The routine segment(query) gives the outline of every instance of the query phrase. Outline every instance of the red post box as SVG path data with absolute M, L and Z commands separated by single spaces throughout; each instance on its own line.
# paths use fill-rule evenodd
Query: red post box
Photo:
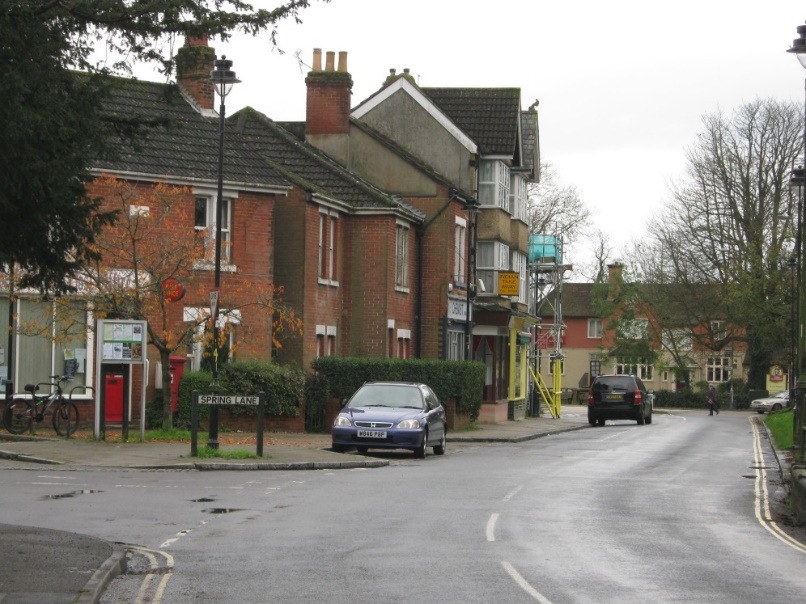
M 105 418 L 105 422 L 123 422 L 124 385 L 124 376 L 115 374 L 106 374 L 104 384 Z
M 179 388 L 186 362 L 186 356 L 169 356 L 171 379 L 170 389 L 171 403 L 171 408 L 173 413 L 177 413 L 179 409 L 178 406 Z

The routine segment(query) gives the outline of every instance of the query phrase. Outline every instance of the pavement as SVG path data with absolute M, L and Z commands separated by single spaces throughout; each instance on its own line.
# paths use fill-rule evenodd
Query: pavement
M 264 435 L 263 457 L 236 460 L 191 457 L 190 442 L 139 442 L 139 431 L 130 431 L 128 443 L 110 437 L 113 433 L 108 431 L 106 441 L 96 441 L 89 437 L 57 438 L 41 436 L 16 436 L 0 431 L 0 459 L 6 459 L 2 466 L 20 469 L 38 469 L 43 465 L 77 469 L 107 468 L 218 471 L 269 470 L 307 470 L 369 468 L 389 465 L 390 461 L 379 456 L 332 452 L 330 434 L 268 433 Z M 86 536 L 38 528 L 0 524 L 0 604 L 98 602 L 108 584 L 126 569 L 126 553 L 123 546 Z M 478 424 L 477 429 L 448 433 L 448 453 L 452 444 L 517 443 L 588 426 L 586 406 L 563 406 L 560 418 L 554 419 L 547 415 L 498 424 Z M 232 449 L 256 451 L 254 433 L 219 434 L 219 449 L 225 451 Z M 199 434 L 199 449 L 206 444 L 206 434 Z M 49 430 L 39 429 L 40 434 L 47 434 Z M 26 573 L 15 572 L 25 567 Z

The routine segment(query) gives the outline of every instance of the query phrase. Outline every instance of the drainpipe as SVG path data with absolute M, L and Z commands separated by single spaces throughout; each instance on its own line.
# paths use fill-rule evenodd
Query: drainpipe
M 425 222 L 417 226 L 415 231 L 417 243 L 417 256 L 418 264 L 416 304 L 415 328 L 417 335 L 415 346 L 415 358 L 421 358 L 423 331 L 423 291 L 424 269 L 423 270 L 424 241 L 425 233 L 427 229 L 450 205 L 453 200 L 459 200 L 468 203 L 455 189 L 449 189 L 448 199 L 436 213 L 429 219 Z
M 422 295 L 423 285 L 423 250 L 424 246 L 423 242 L 427 223 L 423 224 L 418 224 L 415 229 L 416 242 L 417 248 L 417 285 L 416 302 L 415 325 L 416 335 L 414 357 L 420 360 L 422 346 L 421 341 L 423 336 L 422 331 L 423 293 Z

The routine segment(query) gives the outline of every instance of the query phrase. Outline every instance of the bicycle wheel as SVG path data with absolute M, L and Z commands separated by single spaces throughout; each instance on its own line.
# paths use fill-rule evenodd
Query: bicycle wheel
M 32 406 L 31 402 L 23 399 L 14 399 L 7 403 L 3 414 L 3 424 L 7 431 L 13 434 L 21 434 L 31 429 L 33 418 Z
M 53 412 L 53 427 L 58 434 L 62 436 L 69 436 L 75 432 L 78 427 L 79 419 L 78 409 L 73 402 L 63 401 L 57 405 Z

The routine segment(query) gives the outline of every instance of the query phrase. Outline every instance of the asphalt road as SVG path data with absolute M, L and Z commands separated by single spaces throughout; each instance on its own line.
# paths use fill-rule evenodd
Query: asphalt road
M 474 445 L 450 447 L 447 455 L 416 460 L 407 454 L 382 454 L 393 463 L 383 468 L 328 471 L 212 473 L 132 470 L 64 471 L 57 468 L 32 471 L 0 470 L 6 523 L 56 528 L 132 545 L 129 572 L 112 582 L 103 602 L 323 602 L 430 601 L 455 602 L 784 602 L 801 601 L 806 593 L 804 535 L 765 519 L 765 505 L 780 505 L 781 491 L 770 446 L 744 413 L 723 413 L 717 418 L 695 411 L 656 416 L 652 426 L 618 422 L 517 444 Z

